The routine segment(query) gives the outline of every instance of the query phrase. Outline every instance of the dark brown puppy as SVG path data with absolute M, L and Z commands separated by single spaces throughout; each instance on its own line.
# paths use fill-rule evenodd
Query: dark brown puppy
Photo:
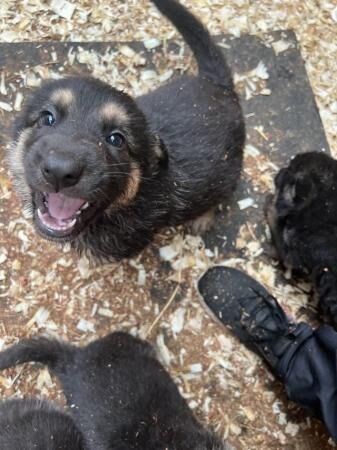
M 323 312 L 337 326 L 337 161 L 323 153 L 312 152 L 298 155 L 291 161 L 290 165 L 279 172 L 275 180 L 276 193 L 267 199 L 266 208 L 266 215 L 280 260 L 287 267 L 292 269 L 300 275 L 307 275 L 313 282 L 317 290 L 319 298 L 319 304 Z
M 45 401 L 34 399 L 15 399 L 11 400 L 0 402 L 0 446 L 1 450 L 84 450 L 83 439 L 80 433 L 77 429 L 71 417 L 55 407 L 50 403 Z
M 40 338 L 23 341 L 0 353 L 0 370 L 25 362 L 34 361 L 47 364 L 50 369 L 60 380 L 75 422 L 84 437 L 86 449 L 91 450 L 168 450 L 229 450 L 228 446 L 220 440 L 211 432 L 204 429 L 194 416 L 169 375 L 155 357 L 154 349 L 148 343 L 135 338 L 126 333 L 116 332 L 96 341 L 83 348 L 79 348 L 56 341 Z
M 175 25 L 191 48 L 197 61 L 199 72 L 197 76 L 183 76 L 149 94 L 135 100 L 100 81 L 88 78 L 71 78 L 47 82 L 32 94 L 15 124 L 16 134 L 8 155 L 11 169 L 18 191 L 22 194 L 25 206 L 33 214 L 35 226 L 42 236 L 58 242 L 71 241 L 76 250 L 88 252 L 101 259 L 119 259 L 134 255 L 146 246 L 160 227 L 181 223 L 203 215 L 219 203 L 231 197 L 240 174 L 245 133 L 241 109 L 233 85 L 231 74 L 222 54 L 200 22 L 175 0 L 152 0 L 162 13 Z

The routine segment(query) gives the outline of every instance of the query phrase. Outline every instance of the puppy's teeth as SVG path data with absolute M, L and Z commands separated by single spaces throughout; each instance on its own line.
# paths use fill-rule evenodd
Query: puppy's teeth
M 81 210 L 79 210 L 76 212 L 76 216 L 79 216 L 81 214 Z
M 86 209 L 90 206 L 88 202 L 87 202 L 81 207 L 81 211 L 82 210 Z
M 72 227 L 76 224 L 76 220 L 78 219 L 74 218 L 67 226 L 66 228 L 68 228 Z
M 43 215 L 40 209 L 40 208 L 37 209 L 38 217 L 42 220 Z

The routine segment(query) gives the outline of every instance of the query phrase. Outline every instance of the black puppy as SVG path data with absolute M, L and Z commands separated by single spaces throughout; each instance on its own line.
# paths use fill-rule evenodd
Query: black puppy
M 301 275 L 306 274 L 311 278 L 318 292 L 320 308 L 337 326 L 337 161 L 323 153 L 312 152 L 298 155 L 291 161 L 290 165 L 279 172 L 275 180 L 276 193 L 268 197 L 265 210 L 267 219 L 279 257 L 283 264 Z
M 45 83 L 32 94 L 15 123 L 15 137 L 8 154 L 11 171 L 16 185 L 23 198 L 25 206 L 33 215 L 37 230 L 46 238 L 59 242 L 71 241 L 73 246 L 80 252 L 84 251 L 101 259 L 119 259 L 132 256 L 144 248 L 151 240 L 155 232 L 163 226 L 179 224 L 205 214 L 222 201 L 227 202 L 235 189 L 241 170 L 245 134 L 242 113 L 233 85 L 231 73 L 220 50 L 213 42 L 208 32 L 194 16 L 175 0 L 151 0 L 177 28 L 193 51 L 198 64 L 198 76 L 182 76 L 149 94 L 135 100 L 104 83 L 90 78 L 69 78 Z
M 115 449 L 120 450 L 229 450 L 213 433 L 205 430 L 195 418 L 171 378 L 156 358 L 153 348 L 147 343 L 125 333 L 117 332 L 96 341 L 83 348 L 79 348 L 56 341 L 44 338 L 32 339 L 21 342 L 0 353 L 0 370 L 24 362 L 35 361 L 47 364 L 51 371 L 59 377 L 76 424 L 83 434 L 86 448 L 93 450 Z
M 45 401 L 34 399 L 28 399 L 24 400 L 16 399 L 11 400 L 0 402 L 0 446 L 1 450 L 84 450 L 83 441 L 81 434 L 77 429 L 71 417 L 55 407 L 51 404 Z

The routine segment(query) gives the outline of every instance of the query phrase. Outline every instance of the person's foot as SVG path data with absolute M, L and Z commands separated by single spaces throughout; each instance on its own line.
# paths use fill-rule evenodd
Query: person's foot
M 217 320 L 230 327 L 233 333 L 252 350 L 261 355 L 272 367 L 276 371 L 282 357 L 290 346 L 296 342 L 297 335 L 296 331 L 297 325 L 288 318 L 278 303 L 262 285 L 241 271 L 229 267 L 217 266 L 206 271 L 198 283 L 198 288 L 206 307 Z

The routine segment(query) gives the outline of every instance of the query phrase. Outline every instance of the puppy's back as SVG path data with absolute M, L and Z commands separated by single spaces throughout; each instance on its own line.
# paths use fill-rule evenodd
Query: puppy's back
M 204 429 L 194 416 L 169 375 L 156 358 L 153 348 L 147 343 L 124 333 L 113 333 L 82 348 L 72 347 L 50 340 L 50 355 L 48 359 L 48 340 L 43 338 L 39 349 L 39 339 L 27 340 L 0 353 L 0 369 L 28 360 L 45 362 L 60 379 L 75 421 L 84 436 L 87 448 L 91 450 L 104 450 L 111 449 L 126 450 L 136 448 L 140 450 L 163 450 L 167 448 L 178 450 L 223 450 L 227 447 L 212 433 Z M 62 345 L 66 352 L 62 356 Z
M 82 437 L 70 416 L 57 409 L 51 404 L 47 402 L 35 399 L 16 399 L 4 401 L 0 404 L 0 450 L 84 450 Z

